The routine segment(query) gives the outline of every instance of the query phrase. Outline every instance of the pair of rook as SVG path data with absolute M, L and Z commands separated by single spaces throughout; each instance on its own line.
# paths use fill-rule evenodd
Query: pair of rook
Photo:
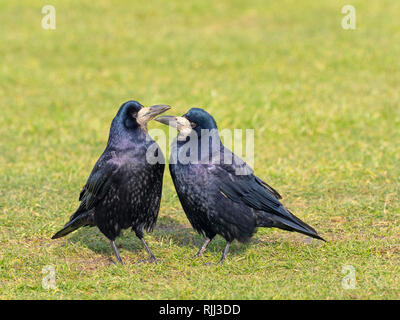
M 196 255 L 201 256 L 216 235 L 222 236 L 227 243 L 219 263 L 223 263 L 233 240 L 244 242 L 251 238 L 258 227 L 274 227 L 289 231 L 295 231 L 317 239 L 323 240 L 314 229 L 292 214 L 280 201 L 281 197 L 278 192 L 255 175 L 250 167 L 222 144 L 214 118 L 204 110 L 199 108 L 192 108 L 182 116 L 160 116 L 154 120 L 176 128 L 178 132 L 177 138 L 172 144 L 169 167 L 173 182 L 180 201 L 188 219 L 195 230 L 206 238 Z M 156 259 L 144 239 L 144 231 L 151 232 L 156 223 L 160 206 L 165 161 L 160 148 L 156 149 L 158 162 L 148 161 L 148 151 L 156 142 L 148 135 L 147 122 L 171 108 L 166 105 L 155 105 L 147 108 L 135 101 L 128 101 L 121 106 L 111 125 L 107 146 L 95 165 L 79 197 L 80 205 L 67 224 L 51 238 L 55 239 L 62 237 L 84 226 L 96 226 L 109 240 L 118 262 L 122 262 L 115 241 L 123 229 L 131 229 L 141 241 L 149 256 L 148 261 L 155 263 Z M 203 139 L 209 140 L 205 149 Z M 214 161 L 217 155 L 220 161 Z

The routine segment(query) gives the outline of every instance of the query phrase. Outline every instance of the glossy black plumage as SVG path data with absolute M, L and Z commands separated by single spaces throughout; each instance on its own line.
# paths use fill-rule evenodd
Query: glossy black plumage
M 155 259 L 144 240 L 144 231 L 151 231 L 155 225 L 160 205 L 164 167 L 164 160 L 151 165 L 147 160 L 146 153 L 150 146 L 154 146 L 155 143 L 147 133 L 146 123 L 156 115 L 170 108 L 162 105 L 145 108 L 137 101 L 128 101 L 121 106 L 111 125 L 107 146 L 95 165 L 88 179 L 79 196 L 80 205 L 76 212 L 70 217 L 70 221 L 58 232 L 54 235 L 53 239 L 61 237 L 83 226 L 97 226 L 100 230 L 110 241 L 117 258 L 121 262 L 114 240 L 119 236 L 122 229 L 131 228 L 142 241 L 150 257 L 150 261 Z M 161 151 L 158 148 L 159 158 L 163 158 Z
M 242 242 L 247 241 L 256 231 L 257 227 L 274 227 L 290 231 L 296 231 L 317 239 L 323 240 L 314 229 L 296 217 L 279 201 L 281 197 L 278 192 L 253 174 L 253 170 L 241 159 L 223 146 L 218 133 L 216 122 L 206 111 L 194 107 L 182 117 L 162 116 L 155 120 L 177 127 L 180 132 L 176 141 L 172 144 L 169 169 L 179 198 L 183 208 L 193 228 L 207 238 L 198 255 L 202 254 L 211 240 L 218 234 L 225 238 L 227 245 L 221 260 L 223 262 L 229 248 L 229 244 L 236 239 Z M 196 151 L 197 155 L 189 161 L 182 161 L 187 155 Z M 186 125 L 176 126 L 177 120 L 189 120 Z M 209 139 L 208 148 L 201 147 L 203 139 Z M 208 131 L 212 134 L 207 135 L 203 134 Z

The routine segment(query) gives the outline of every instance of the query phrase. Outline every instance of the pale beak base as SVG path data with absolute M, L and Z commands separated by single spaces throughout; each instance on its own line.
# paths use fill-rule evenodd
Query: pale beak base
M 137 122 L 141 125 L 145 125 L 151 120 L 158 115 L 170 109 L 171 107 L 167 105 L 152 105 L 154 106 L 146 107 L 140 109 L 137 115 Z

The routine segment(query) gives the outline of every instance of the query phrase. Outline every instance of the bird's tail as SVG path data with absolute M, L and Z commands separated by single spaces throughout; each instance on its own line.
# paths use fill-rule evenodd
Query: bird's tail
M 64 236 L 74 231 L 83 226 L 89 225 L 88 219 L 90 212 L 85 212 L 75 217 L 73 216 L 71 220 L 65 225 L 63 229 L 62 229 L 52 236 L 52 239 L 56 239 Z
M 258 227 L 276 227 L 285 230 L 298 232 L 303 234 L 326 242 L 326 240 L 319 236 L 316 230 L 295 216 L 287 209 L 283 207 L 284 210 L 289 214 L 285 217 L 278 215 L 273 215 L 266 212 L 261 212 L 258 217 Z

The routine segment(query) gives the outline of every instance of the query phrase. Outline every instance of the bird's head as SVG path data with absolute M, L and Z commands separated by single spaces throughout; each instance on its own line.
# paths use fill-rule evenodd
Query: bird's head
M 166 124 L 177 129 L 179 132 L 178 140 L 184 140 L 188 136 L 194 131 L 196 132 L 198 137 L 200 138 L 204 131 L 208 131 L 215 130 L 217 133 L 217 125 L 213 117 L 209 113 L 204 110 L 200 108 L 191 108 L 187 113 L 182 116 L 161 116 L 156 118 L 155 120 L 164 124 Z
M 126 129 L 134 129 L 138 128 L 146 130 L 148 122 L 158 115 L 170 109 L 170 107 L 166 105 L 154 105 L 149 107 L 145 107 L 136 101 L 128 101 L 123 104 L 120 108 L 115 118 L 119 120 Z
M 108 145 L 118 146 L 120 148 L 125 147 L 134 141 L 140 141 L 145 140 L 149 137 L 147 131 L 147 123 L 155 117 L 170 108 L 168 105 L 156 105 L 149 107 L 145 107 L 136 101 L 128 101 L 123 104 L 114 118 L 111 125 L 109 136 Z
M 214 119 L 209 113 L 204 110 L 200 108 L 191 108 L 187 113 L 182 116 L 189 120 L 193 129 L 198 130 L 204 129 L 208 130 L 217 129 L 217 125 Z

